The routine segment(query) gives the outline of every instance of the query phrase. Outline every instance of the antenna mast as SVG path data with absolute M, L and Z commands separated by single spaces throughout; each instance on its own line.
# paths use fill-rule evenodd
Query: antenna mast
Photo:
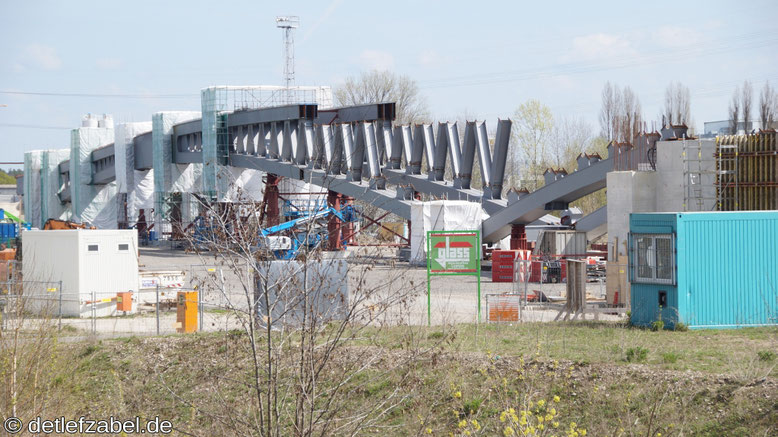
M 284 72 L 284 76 L 286 92 L 286 102 L 291 104 L 291 88 L 294 84 L 294 47 L 293 30 L 299 27 L 299 16 L 277 16 L 276 21 L 277 27 L 283 30 L 283 41 L 285 57 Z

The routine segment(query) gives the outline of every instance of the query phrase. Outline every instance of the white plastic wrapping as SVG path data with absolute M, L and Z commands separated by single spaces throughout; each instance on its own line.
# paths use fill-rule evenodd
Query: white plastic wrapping
M 234 167 L 229 167 L 231 175 L 231 179 L 226 196 L 226 201 L 230 202 L 247 201 L 260 201 L 263 199 L 264 187 L 263 177 L 264 173 L 260 171 L 251 169 L 242 169 Z
M 307 183 L 303 181 L 287 178 L 283 178 L 279 183 L 279 191 L 281 198 L 279 207 L 282 212 L 287 208 L 286 201 L 290 202 L 288 208 L 301 212 L 305 212 L 323 208 L 327 206 L 327 188 Z
M 92 172 L 91 157 L 91 152 L 100 147 L 110 144 L 114 141 L 114 131 L 112 127 L 106 128 L 83 127 L 71 130 L 70 168 L 72 209 L 73 220 L 84 223 L 88 223 L 100 229 L 117 229 L 117 210 L 118 206 L 116 201 L 117 187 L 116 181 L 103 185 L 91 185 Z
M 411 206 L 411 249 L 410 262 L 414 265 L 426 265 L 426 231 L 455 230 L 481 230 L 482 223 L 488 216 L 478 203 L 465 201 L 440 200 L 427 202 L 414 202 Z
M 174 125 L 200 118 L 200 113 L 195 111 L 165 111 L 152 114 L 153 169 L 153 180 L 155 203 L 154 221 L 158 224 L 157 229 L 162 229 L 165 221 L 166 210 L 164 212 L 163 198 L 165 194 L 176 192 L 187 193 L 194 193 L 199 192 L 201 186 L 202 170 L 202 163 L 183 165 L 173 164 L 173 155 L 172 134 Z M 192 208 L 183 208 L 185 215 L 190 215 L 185 212 Z M 182 220 L 187 221 L 188 217 L 184 216 Z
M 46 223 L 44 222 L 50 218 L 67 220 L 70 219 L 70 203 L 62 203 L 58 195 L 63 183 L 60 177 L 59 165 L 70 157 L 70 149 L 62 149 L 60 150 L 48 150 L 43 152 L 43 162 L 41 170 L 41 222 Z
M 115 167 L 117 187 L 118 193 L 129 193 L 134 189 L 135 181 L 135 160 L 133 139 L 137 136 L 152 130 L 152 122 L 137 122 L 135 123 L 124 123 L 116 125 L 114 133 Z
M 24 154 L 24 219 L 34 227 L 41 227 L 41 171 L 43 151 L 31 151 Z
M 116 178 L 118 193 L 127 193 L 127 218 L 128 226 L 133 227 L 137 221 L 140 209 L 146 209 L 150 211 L 153 207 L 154 201 L 153 169 L 140 171 L 135 169 L 135 156 L 133 139 L 137 136 L 152 130 L 152 122 L 139 122 L 118 124 L 115 129 L 115 137 L 114 141 Z

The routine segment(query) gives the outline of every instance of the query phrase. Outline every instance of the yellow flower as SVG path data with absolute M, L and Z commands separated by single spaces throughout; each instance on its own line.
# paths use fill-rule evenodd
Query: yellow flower
M 537 417 L 537 421 L 540 423 L 542 423 L 544 421 L 544 417 L 542 415 L 538 415 Z
M 461 428 L 463 428 L 467 426 L 467 422 L 466 420 L 462 420 L 458 423 L 458 427 Z
M 559 422 L 558 421 L 554 421 L 552 424 L 552 425 L 554 428 L 558 428 L 559 424 Z
M 581 436 L 586 436 L 587 432 L 585 429 L 579 429 L 578 431 Z M 658 434 L 658 437 L 661 437 L 661 434 Z
M 462 396 L 461 391 L 456 391 L 453 395 L 454 398 L 461 398 Z
M 501 422 L 505 422 L 507 415 L 505 411 L 503 411 L 500 415 L 500 420 Z
M 430 428 L 426 428 L 426 433 L 428 434 L 432 434 L 432 429 Z
M 537 403 L 538 408 L 542 408 L 545 404 L 545 400 L 540 399 Z
M 503 431 L 504 436 L 510 436 L 514 435 L 515 432 L 512 427 L 508 426 Z
M 553 401 L 558 403 L 561 400 L 559 396 L 557 395 L 556 394 L 553 398 Z
M 464 434 L 467 436 L 470 436 L 471 434 L 472 433 L 468 430 L 464 430 Z
M 544 425 L 541 423 L 537 425 L 537 429 L 542 431 L 544 429 Z

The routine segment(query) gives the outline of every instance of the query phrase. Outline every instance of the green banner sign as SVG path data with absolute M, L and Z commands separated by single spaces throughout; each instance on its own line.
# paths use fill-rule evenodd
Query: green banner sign
M 430 274 L 449 274 L 474 273 L 478 272 L 480 253 L 480 247 L 478 231 L 464 232 L 440 231 L 428 231 L 428 249 L 427 254 Z
M 481 318 L 480 287 L 480 266 L 481 254 L 480 231 L 428 231 L 426 242 L 428 285 L 428 325 L 431 324 L 431 276 L 442 275 L 469 275 L 477 277 L 478 322 Z

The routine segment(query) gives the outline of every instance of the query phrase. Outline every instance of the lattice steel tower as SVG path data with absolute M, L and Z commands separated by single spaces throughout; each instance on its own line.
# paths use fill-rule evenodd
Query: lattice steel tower
M 287 103 L 293 103 L 291 97 L 292 95 L 291 88 L 294 84 L 294 47 L 293 30 L 299 27 L 299 17 L 295 16 L 277 16 L 276 21 L 277 27 L 283 29 L 283 42 L 285 55 L 284 76 L 286 91 L 286 99 Z

